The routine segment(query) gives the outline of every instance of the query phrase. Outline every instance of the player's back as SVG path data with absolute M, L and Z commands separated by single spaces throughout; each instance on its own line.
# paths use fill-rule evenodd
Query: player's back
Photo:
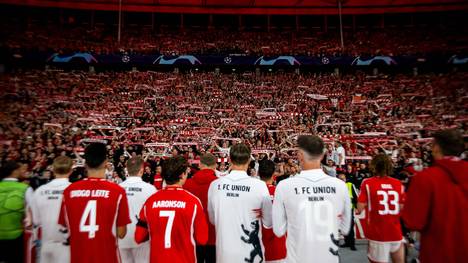
M 209 207 L 210 221 L 215 225 L 216 231 L 216 246 L 217 260 L 223 262 L 238 262 L 250 259 L 257 263 L 263 256 L 263 245 L 261 241 L 261 228 L 262 222 L 257 217 L 256 211 L 262 210 L 263 214 L 268 207 L 271 214 L 271 201 L 266 184 L 262 181 L 248 176 L 245 172 L 231 171 L 231 173 L 214 181 L 211 185 L 209 191 Z M 265 222 L 266 226 L 271 226 L 270 214 L 264 214 Z
M 40 225 L 41 229 L 41 239 L 43 243 L 52 242 L 63 242 L 64 236 L 60 232 L 60 226 L 57 221 L 59 217 L 60 209 L 62 201 L 62 195 L 64 191 L 70 184 L 68 178 L 61 178 L 59 179 L 55 179 L 48 183 L 39 187 L 34 193 L 32 208 L 33 223 L 36 225 Z
M 400 221 L 400 206 L 404 201 L 404 190 L 401 182 L 396 179 L 387 176 L 381 177 L 376 176 L 363 181 L 361 187 L 361 193 L 359 197 L 359 202 L 368 204 L 366 209 L 368 220 L 367 219 L 366 237 L 370 240 L 385 242 L 396 241 L 402 241 L 402 233 Z
M 148 198 L 156 192 L 156 188 L 152 185 L 143 181 L 140 177 L 135 177 L 131 176 L 119 185 L 125 189 L 129 205 L 129 213 L 132 223 L 127 226 L 127 233 L 124 239 L 119 240 L 119 248 L 134 248 L 138 246 L 134 239 L 134 235 L 138 216 L 141 209 L 144 204 Z
M 349 229 L 349 213 L 351 210 L 346 186 L 344 182 L 336 178 L 328 176 L 321 169 L 303 171 L 294 177 L 281 181 L 276 189 L 273 213 L 273 221 L 275 233 L 279 233 L 278 229 L 282 228 L 287 226 L 287 236 L 286 240 L 287 252 L 286 262 L 338 262 L 338 229 L 346 233 Z
M 153 194 L 146 202 L 140 214 L 143 213 L 144 221 L 147 222 L 147 227 L 149 231 L 151 251 L 150 254 L 151 262 L 171 262 L 175 263 L 184 262 L 196 262 L 195 251 L 195 241 L 197 233 L 197 221 L 200 217 L 204 222 L 205 239 L 207 239 L 206 219 L 203 215 L 203 209 L 200 201 L 193 195 L 179 187 L 167 187 Z
M 64 191 L 62 209 L 59 221 L 61 225 L 68 226 L 70 234 L 71 258 L 71 262 L 94 262 L 98 263 L 119 262 L 119 255 L 117 245 L 116 232 L 117 226 L 124 226 L 130 222 L 126 195 L 124 189 L 114 183 L 109 182 L 104 179 L 89 178 L 72 184 Z

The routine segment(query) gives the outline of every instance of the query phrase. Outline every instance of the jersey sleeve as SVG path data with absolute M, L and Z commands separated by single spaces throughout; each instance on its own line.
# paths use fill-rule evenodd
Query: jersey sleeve
M 131 221 L 129 217 L 129 213 L 128 200 L 125 192 L 122 188 L 122 191 L 120 195 L 121 199 L 120 200 L 118 209 L 117 213 L 117 220 L 116 225 L 119 227 L 126 226 L 126 225 L 131 223 Z
M 368 185 L 367 180 L 364 180 L 361 185 L 361 189 L 360 193 L 358 197 L 358 202 L 361 203 L 367 204 L 368 200 L 369 200 L 367 188 L 368 188 Z
M 144 242 L 149 239 L 149 235 L 147 223 L 146 211 L 147 201 L 142 207 L 139 214 L 139 218 L 136 227 L 135 234 L 134 236 L 135 242 L 139 244 Z
M 68 228 L 67 216 L 66 205 L 66 190 L 63 195 L 64 195 L 62 200 L 61 207 L 58 220 L 58 224 Z
M 342 183 L 341 186 L 343 196 L 343 200 L 344 204 L 343 207 L 343 211 L 341 211 L 341 220 L 339 229 L 343 235 L 347 235 L 348 234 L 350 230 L 352 217 L 351 212 L 352 214 L 352 208 L 351 201 L 349 196 L 347 187 L 345 183 Z
M 32 215 L 32 220 L 33 226 L 40 226 L 41 224 L 39 213 L 39 211 L 37 202 L 39 198 L 37 192 L 35 192 L 32 199 L 30 203 L 30 207 Z
M 427 224 L 429 217 L 431 202 L 432 189 L 429 180 L 422 175 L 426 175 L 422 173 L 416 175 L 412 178 L 409 186 L 405 203 L 402 214 L 403 220 L 406 226 L 411 230 L 415 230 L 419 231 L 423 229 Z
M 276 236 L 280 237 L 284 235 L 286 233 L 287 227 L 287 220 L 286 213 L 284 205 L 283 192 L 283 185 L 281 182 L 276 189 L 272 208 L 272 220 L 273 230 Z
M 405 203 L 406 199 L 406 195 L 404 187 L 402 183 L 398 181 L 400 189 L 401 189 L 400 194 L 400 205 L 403 205 Z
M 266 184 L 262 184 L 261 190 L 262 206 L 262 222 L 264 227 L 267 228 L 271 228 L 272 226 L 272 203 L 270 194 L 268 188 Z
M 208 227 L 207 220 L 203 211 L 202 204 L 198 201 L 195 206 L 195 214 L 194 227 L 195 231 L 194 236 L 195 234 L 195 239 L 198 245 L 204 245 L 207 243 L 208 239 Z
M 208 195 L 208 201 L 207 208 L 206 208 L 208 212 L 209 220 L 211 224 L 215 225 L 215 215 L 214 211 L 213 202 L 215 188 L 217 184 L 217 180 L 212 182 L 209 188 Z

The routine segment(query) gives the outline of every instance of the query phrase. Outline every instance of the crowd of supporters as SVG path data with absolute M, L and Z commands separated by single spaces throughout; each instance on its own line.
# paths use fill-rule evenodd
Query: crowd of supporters
M 334 177 L 343 172 L 358 187 L 363 179 L 369 176 L 368 162 L 376 153 L 385 153 L 391 156 L 396 165 L 395 175 L 403 180 L 411 173 L 431 164 L 429 139 L 433 131 L 446 128 L 456 128 L 466 132 L 467 114 L 466 73 L 415 76 L 395 75 L 370 76 L 361 74 L 338 76 L 325 74 L 301 75 L 288 73 L 257 75 L 249 73 L 231 75 L 210 73 L 182 74 L 147 72 L 113 72 L 94 74 L 79 72 L 45 71 L 31 71 L 1 76 L 0 86 L 4 92 L 1 99 L 2 107 L 0 130 L 0 157 L 2 163 L 11 160 L 23 163 L 32 185 L 38 186 L 48 181 L 53 175 L 50 167 L 55 157 L 62 155 L 71 156 L 75 161 L 74 179 L 84 176 L 82 153 L 88 143 L 99 141 L 107 144 L 109 161 L 108 177 L 116 181 L 124 180 L 126 173 L 125 161 L 132 156 L 142 156 L 146 162 L 144 180 L 160 182 L 160 162 L 169 156 L 184 155 L 196 170 L 202 153 L 211 152 L 217 157 L 219 173 L 227 173 L 229 147 L 241 141 L 251 146 L 253 160 L 249 174 L 256 175 L 259 160 L 267 158 L 275 161 L 278 179 L 286 178 L 299 172 L 295 150 L 295 140 L 299 134 L 318 134 L 326 141 L 328 149 L 323 165 L 325 171 Z
M 189 28 L 185 30 L 166 30 L 162 28 L 156 31 L 140 25 L 130 25 L 123 28 L 122 35 L 123 42 L 118 43 L 115 28 L 97 24 L 93 27 L 71 23 L 60 26 L 55 23 L 44 24 L 31 22 L 24 25 L 16 23 L 4 23 L 5 28 L 2 35 L 4 46 L 10 51 L 44 51 L 64 53 L 77 52 L 91 52 L 97 54 L 112 54 L 124 52 L 135 54 L 157 54 L 172 55 L 195 54 L 236 54 L 259 55 L 289 55 L 328 56 L 349 55 L 353 56 L 362 55 L 397 55 L 454 54 L 466 52 L 468 40 L 462 29 L 455 28 L 435 27 L 418 28 L 418 27 L 374 29 L 361 28 L 355 31 L 346 30 L 344 34 L 345 48 L 341 48 L 339 31 L 320 32 L 307 30 L 298 32 L 289 30 L 268 32 L 242 31 L 230 31 L 226 29 L 200 30 Z

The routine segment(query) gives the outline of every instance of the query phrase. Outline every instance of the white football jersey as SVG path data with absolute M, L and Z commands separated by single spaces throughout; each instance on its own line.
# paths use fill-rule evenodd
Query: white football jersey
M 148 198 L 153 195 L 157 191 L 155 187 L 150 184 L 145 182 L 139 177 L 130 176 L 123 182 L 119 184 L 126 192 L 129 205 L 129 211 L 131 220 L 131 224 L 127 225 L 127 233 L 124 239 L 119 239 L 119 248 L 135 248 L 139 246 L 135 241 L 134 238 L 136 226 L 138 220 L 138 216 L 142 207 Z
M 266 228 L 271 228 L 271 199 L 266 184 L 262 181 L 248 176 L 246 172 L 242 171 L 232 171 L 227 175 L 219 178 L 211 183 L 208 194 L 208 210 L 210 222 L 216 227 L 216 254 L 217 262 L 229 263 L 248 262 L 259 262 L 264 259 L 264 250 L 262 242 L 261 229 L 262 223 Z M 263 216 L 263 220 L 259 219 L 257 216 L 260 210 Z
M 273 231 L 278 236 L 282 236 L 287 232 L 287 255 L 286 262 L 300 262 L 339 263 L 338 248 L 339 230 L 343 234 L 347 234 L 349 230 L 351 221 L 351 205 L 347 187 L 344 182 L 336 178 L 328 176 L 320 169 L 303 171 L 294 177 L 281 181 L 276 189 L 273 206 Z
M 65 236 L 59 231 L 62 227 L 58 224 L 58 220 L 62 202 L 63 192 L 70 184 L 68 178 L 59 178 L 53 180 L 46 184 L 41 186 L 35 191 L 31 200 L 31 206 L 33 222 L 34 225 L 41 227 L 41 233 L 42 237 L 41 239 L 43 243 L 58 242 L 60 243 L 65 241 Z

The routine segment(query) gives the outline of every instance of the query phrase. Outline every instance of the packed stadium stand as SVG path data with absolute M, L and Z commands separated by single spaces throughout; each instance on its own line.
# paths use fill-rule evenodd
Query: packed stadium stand
M 166 190 L 161 173 L 163 164 L 181 156 L 188 162 L 190 178 L 200 170 L 202 157 L 211 152 L 216 159 L 216 176 L 223 177 L 231 172 L 230 149 L 242 143 L 248 146 L 252 153 L 246 174 L 259 177 L 259 162 L 270 159 L 275 164 L 273 185 L 303 173 L 303 157 L 299 152 L 298 137 L 318 135 L 326 145 L 321 167 L 328 176 L 346 178 L 350 191 L 358 195 L 363 181 L 375 175 L 370 161 L 381 154 L 388 155 L 394 169 L 391 175 L 407 187 L 412 177 L 434 164 L 433 137 L 437 131 L 451 129 L 461 133 L 465 142 L 464 153 L 455 158 L 466 160 L 468 112 L 468 5 L 467 1 L 406 0 L 384 1 L 355 0 L 341 1 L 201 0 L 151 1 L 147 0 L 95 1 L 0 0 L 0 105 L 0 168 L 3 178 L 19 168 L 11 163 L 21 164 L 23 176 L 18 176 L 31 188 L 23 196 L 30 203 L 33 191 L 54 179 L 54 160 L 61 155 L 74 160 L 69 182 L 81 181 L 89 175 L 89 168 L 85 162 L 87 148 L 97 143 L 106 144 L 105 178 L 109 181 L 121 184 L 129 175 L 127 161 L 140 157 L 144 160 L 142 179 L 162 191 Z M 10 261 L 1 257 L 8 247 L 0 233 L 0 262 L 41 262 L 33 216 L 27 207 L 23 209 L 25 244 L 25 261 Z M 358 238 L 358 252 L 340 249 L 341 262 L 367 262 L 366 219 L 355 214 L 352 236 Z M 416 260 L 420 249 L 418 236 L 403 228 L 407 260 Z M 464 262 L 456 256 L 454 262 Z

